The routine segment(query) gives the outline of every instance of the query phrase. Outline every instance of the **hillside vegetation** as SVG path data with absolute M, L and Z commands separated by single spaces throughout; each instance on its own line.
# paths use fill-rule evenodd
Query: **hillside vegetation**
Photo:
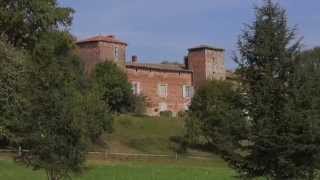
M 184 133 L 184 121 L 178 118 L 158 117 L 136 116 L 122 115 L 115 118 L 114 125 L 114 132 L 110 135 L 106 135 L 103 137 L 109 148 L 111 152 L 124 153 L 140 153 L 163 154 L 170 154 L 175 153 L 171 146 L 174 146 L 174 143 L 170 141 L 170 137 L 177 136 L 182 136 Z

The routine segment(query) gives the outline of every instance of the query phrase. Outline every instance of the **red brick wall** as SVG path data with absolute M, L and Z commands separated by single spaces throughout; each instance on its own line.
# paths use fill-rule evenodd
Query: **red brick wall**
M 194 87 L 197 89 L 198 88 L 206 82 L 206 80 L 215 79 L 221 80 L 225 80 L 226 76 L 226 71 L 224 65 L 224 51 L 205 49 L 201 49 L 194 51 L 190 51 L 188 55 L 188 65 L 189 67 L 193 72 Z
M 121 68 L 125 68 L 126 54 L 126 46 L 122 44 L 111 43 L 103 42 L 85 42 L 87 43 L 82 43 L 78 44 L 78 53 L 85 66 L 86 73 L 90 73 L 94 68 L 96 64 L 104 62 L 107 60 L 116 62 Z M 119 58 L 116 60 L 114 53 L 116 46 L 119 50 Z
M 188 57 L 188 62 L 189 70 L 190 68 L 193 72 L 193 77 L 194 87 L 197 88 L 201 86 L 206 80 L 206 65 L 205 50 L 201 50 L 199 51 L 195 51 L 189 52 Z
M 172 111 L 173 113 L 177 113 L 185 110 L 186 106 L 190 104 L 191 98 L 183 98 L 183 85 L 192 85 L 192 73 L 187 73 L 171 72 L 151 70 L 141 69 L 127 68 L 128 78 L 130 82 L 139 82 L 141 94 L 147 97 L 147 115 L 159 115 L 159 103 L 166 103 L 168 110 Z M 158 94 L 158 88 L 159 84 L 168 84 L 168 92 L 167 97 L 160 97 Z

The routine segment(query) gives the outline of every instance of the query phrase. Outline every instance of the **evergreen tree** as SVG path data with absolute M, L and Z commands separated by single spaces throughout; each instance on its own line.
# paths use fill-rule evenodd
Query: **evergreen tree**
M 314 84 L 311 79 L 315 80 L 317 78 L 309 78 L 314 75 L 304 75 L 298 71 L 297 62 L 300 46 L 300 42 L 293 42 L 295 38 L 295 30 L 288 27 L 286 11 L 277 4 L 270 0 L 266 0 L 263 6 L 256 8 L 256 20 L 251 26 L 250 24 L 240 37 L 239 43 L 240 57 L 236 59 L 240 66 L 239 71 L 242 79 L 247 101 L 245 108 L 248 112 L 248 116 L 250 120 L 250 132 L 247 142 L 240 143 L 241 153 L 237 153 L 243 158 L 238 159 L 230 158 L 230 164 L 235 168 L 245 177 L 249 178 L 262 176 L 268 179 L 275 179 L 279 180 L 290 179 L 314 179 L 315 173 L 318 169 L 319 155 L 319 133 L 315 132 L 319 129 L 319 110 L 318 101 L 319 95 L 315 88 L 318 83 Z M 310 79 L 307 82 L 304 78 Z
M 294 158 L 294 162 L 302 175 L 300 176 L 310 180 L 319 178 L 320 162 L 320 86 L 320 52 L 318 47 L 313 49 L 302 52 L 295 64 L 294 74 L 290 78 L 290 87 L 289 94 L 291 98 L 288 101 L 288 111 L 286 112 L 293 122 L 294 136 L 294 145 L 291 151 Z

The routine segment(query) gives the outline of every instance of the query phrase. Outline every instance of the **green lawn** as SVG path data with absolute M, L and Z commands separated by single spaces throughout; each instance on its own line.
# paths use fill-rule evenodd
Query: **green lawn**
M 113 163 L 109 165 L 107 164 L 95 163 L 91 163 L 82 175 L 78 175 L 74 176 L 75 180 L 143 180 L 216 180 L 231 180 L 233 175 L 232 171 L 228 168 L 223 165 L 221 166 L 204 167 L 198 166 L 192 167 L 189 165 L 184 166 L 172 164 L 153 163 L 143 162 L 128 162 L 124 163 Z M 33 171 L 24 167 L 25 166 L 17 165 L 11 161 L 6 160 L 2 160 L 0 163 L 0 180 L 43 180 L 46 178 L 44 173 L 41 171 Z

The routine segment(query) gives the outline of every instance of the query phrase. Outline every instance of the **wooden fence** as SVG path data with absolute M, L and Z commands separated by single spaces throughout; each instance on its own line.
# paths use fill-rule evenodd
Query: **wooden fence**
M 210 160 L 212 158 L 209 156 L 205 156 L 185 155 L 179 155 L 178 153 L 174 154 L 154 154 L 128 153 L 124 153 L 112 152 L 105 150 L 107 151 L 92 151 L 88 152 L 88 158 L 98 159 L 102 159 L 106 160 L 111 159 L 153 159 L 169 159 L 174 160 L 172 159 L 178 160 L 182 158 L 184 159 L 188 158 L 189 159 L 206 160 Z M 29 152 L 29 150 L 21 150 L 21 152 L 7 149 L 0 149 L 0 156 L 3 155 L 12 155 L 21 153 L 25 152 Z

